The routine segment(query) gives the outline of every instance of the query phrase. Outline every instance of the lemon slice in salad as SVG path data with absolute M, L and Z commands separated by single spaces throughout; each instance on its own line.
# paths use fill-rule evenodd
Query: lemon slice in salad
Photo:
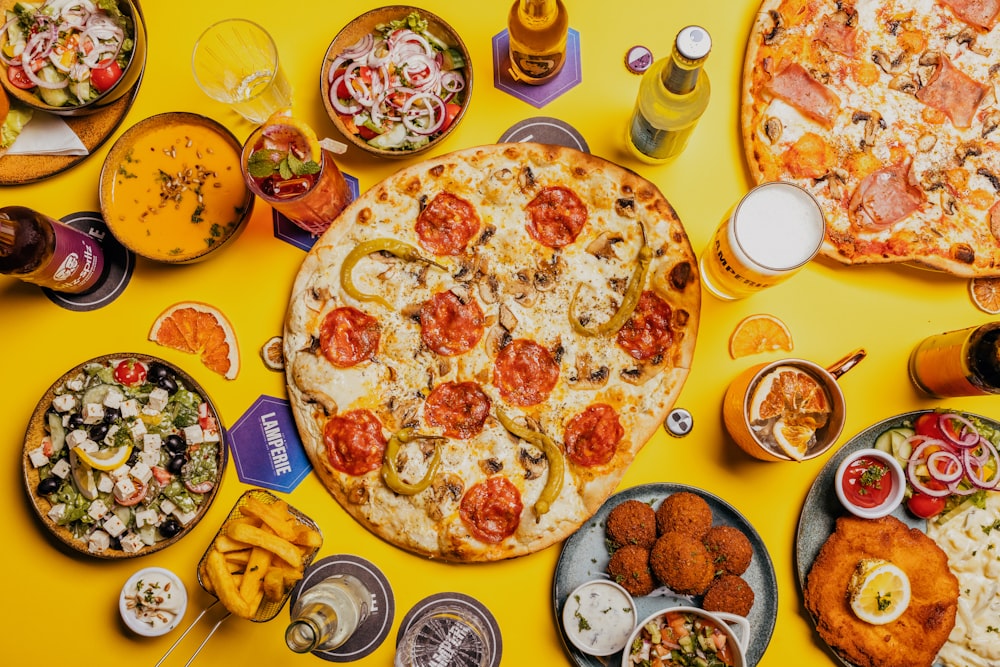
M 105 471 L 113 470 L 128 461 L 132 451 L 132 445 L 123 445 L 118 447 L 99 450 L 91 452 L 86 452 L 75 447 L 74 450 L 79 459 L 94 469 Z
M 904 613 L 910 603 L 911 591 L 908 577 L 898 566 L 881 559 L 863 559 L 859 563 L 850 581 L 848 589 L 851 607 L 858 618 L 873 625 L 883 625 L 896 620 Z
M 99 495 L 93 470 L 89 465 L 79 459 L 76 448 L 70 450 L 69 457 L 72 478 L 78 490 L 82 496 L 88 500 L 93 500 Z
M 262 126 L 262 133 L 266 139 L 265 144 L 269 149 L 284 152 L 290 152 L 303 162 L 312 161 L 319 163 L 321 159 L 321 144 L 314 130 L 304 122 L 292 116 L 291 109 L 285 108 L 276 112 L 266 120 Z

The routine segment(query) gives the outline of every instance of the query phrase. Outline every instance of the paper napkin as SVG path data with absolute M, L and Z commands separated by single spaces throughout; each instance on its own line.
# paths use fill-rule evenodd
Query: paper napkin
M 43 112 L 35 111 L 32 118 L 26 125 L 6 154 L 11 155 L 47 155 L 80 156 L 89 154 L 87 148 L 64 120 L 57 116 Z

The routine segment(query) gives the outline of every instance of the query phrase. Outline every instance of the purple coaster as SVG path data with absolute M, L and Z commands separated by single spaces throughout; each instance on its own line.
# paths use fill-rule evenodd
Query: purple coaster
M 228 431 L 230 447 L 240 481 L 245 483 L 287 493 L 293 490 L 312 469 L 296 427 L 288 400 L 261 395 Z
M 272 210 L 273 220 L 273 232 L 275 237 L 282 240 L 307 252 L 310 250 L 318 237 L 296 225 L 276 210 Z M 344 172 L 345 179 L 351 193 L 351 202 L 360 195 L 360 187 L 358 179 Z
M 499 143 L 533 142 L 558 145 L 589 153 L 589 146 L 583 137 L 574 127 L 563 121 L 548 117 L 534 117 L 519 122 L 506 131 L 499 139 Z
M 489 667 L 499 667 L 502 653 L 502 637 L 499 626 L 495 618 L 485 605 L 473 597 L 457 592 L 446 592 L 429 596 L 418 602 L 403 618 L 398 629 L 396 641 L 398 647 L 403 636 L 414 621 L 427 610 L 443 603 L 464 608 L 469 613 L 477 617 L 490 634 L 490 639 L 493 649 L 493 657 Z
M 395 616 L 395 604 L 393 592 L 385 575 L 372 563 L 360 557 L 346 554 L 340 554 L 324 558 L 312 564 L 305 572 L 304 577 L 293 590 L 290 597 L 289 610 L 293 608 L 300 594 L 328 577 L 338 574 L 350 574 L 360 580 L 371 594 L 371 605 L 370 614 L 347 641 L 336 649 L 325 651 L 312 651 L 313 655 L 332 662 L 348 662 L 358 660 L 374 652 L 384 641 L 388 635 Z
M 541 85 L 532 85 L 515 81 L 510 73 L 509 40 L 508 30 L 504 30 L 493 38 L 493 54 L 494 86 L 540 109 L 545 105 L 582 82 L 582 74 L 579 33 L 573 29 L 568 29 L 566 57 L 562 70 L 552 79 Z
M 69 226 L 86 233 L 97 241 L 104 253 L 104 274 L 92 288 L 83 293 L 73 294 L 54 291 L 48 288 L 41 288 L 50 301 L 67 310 L 82 312 L 96 310 L 112 302 L 125 291 L 134 271 L 135 263 L 135 255 L 119 243 L 109 231 L 101 214 L 97 212 L 76 212 L 60 219 Z

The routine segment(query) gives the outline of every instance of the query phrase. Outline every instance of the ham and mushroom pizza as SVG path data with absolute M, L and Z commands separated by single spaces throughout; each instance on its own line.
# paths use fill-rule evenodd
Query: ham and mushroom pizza
M 355 200 L 310 250 L 295 280 L 285 326 L 284 349 L 289 397 L 308 456 L 324 485 L 349 514 L 382 539 L 420 555 L 454 561 L 498 560 L 534 552 L 568 536 L 599 508 L 672 406 L 689 372 L 701 309 L 697 263 L 678 216 L 654 184 L 608 161 L 566 148 L 524 142 L 466 149 L 402 169 Z
M 967 277 L 1000 274 L 1000 106 L 995 88 L 1000 80 L 1000 0 L 764 0 L 751 30 L 744 65 L 741 116 L 746 157 L 757 182 L 785 180 L 804 186 L 823 204 L 828 227 L 822 254 L 845 263 L 912 262 Z

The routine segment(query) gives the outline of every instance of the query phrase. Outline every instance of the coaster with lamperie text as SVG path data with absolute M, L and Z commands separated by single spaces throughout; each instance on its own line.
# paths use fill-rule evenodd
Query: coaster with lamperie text
M 242 482 L 281 492 L 290 492 L 311 472 L 312 468 L 300 439 L 288 400 L 266 396 L 260 396 L 228 431 L 230 447 L 239 478 Z
M 96 284 L 86 292 L 74 294 L 54 291 L 48 288 L 41 288 L 50 301 L 67 310 L 82 312 L 96 310 L 110 303 L 123 293 L 129 282 L 134 271 L 135 263 L 135 255 L 119 243 L 110 232 L 101 214 L 96 212 L 76 212 L 60 219 L 69 226 L 86 233 L 97 241 L 104 256 L 104 271 Z

